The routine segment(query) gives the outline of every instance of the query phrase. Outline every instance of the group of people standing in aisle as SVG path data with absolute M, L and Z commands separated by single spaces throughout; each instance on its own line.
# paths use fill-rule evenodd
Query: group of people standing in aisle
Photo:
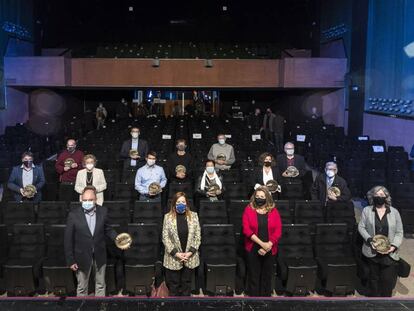
M 104 195 L 107 186 L 103 170 L 96 167 L 97 160 L 95 156 L 90 154 L 86 155 L 78 149 L 74 139 L 68 139 L 65 150 L 58 155 L 55 166 L 60 183 L 72 185 L 75 191 L 79 193 L 81 204 L 69 214 L 67 232 L 65 240 L 67 263 L 76 274 L 78 281 L 78 295 L 84 295 L 87 282 L 92 266 L 99 272 L 96 276 L 97 295 L 105 295 L 104 275 L 104 266 L 106 261 L 98 254 L 98 249 L 106 248 L 103 236 L 108 236 L 113 240 L 115 235 L 107 225 Z M 284 145 L 284 153 L 275 157 L 269 153 L 262 154 L 255 175 L 253 193 L 243 215 L 242 222 L 248 272 L 247 294 L 251 296 L 269 296 L 271 292 L 271 271 L 279 240 L 282 234 L 282 223 L 277 208 L 278 193 L 271 193 L 266 185 L 269 180 L 275 180 L 283 187 L 283 179 L 301 178 L 306 170 L 306 165 L 303 157 L 295 153 L 295 145 L 289 142 Z M 148 142 L 140 138 L 140 129 L 133 126 L 130 130 L 131 138 L 123 143 L 120 153 L 124 169 L 136 168 L 135 188 L 138 193 L 139 200 L 161 200 L 160 193 L 153 195 L 149 192 L 150 185 L 155 182 L 163 189 L 167 183 L 167 175 L 170 182 L 196 180 L 196 193 L 202 197 L 221 197 L 225 189 L 222 172 L 231 168 L 235 162 L 235 153 L 233 147 L 227 143 L 225 135 L 219 133 L 216 143 L 212 145 L 204 165 L 204 172 L 196 179 L 193 158 L 187 151 L 187 143 L 183 138 L 176 141 L 176 150 L 168 158 L 166 170 L 157 164 L 157 153 L 150 151 Z M 392 207 L 390 194 L 386 188 L 381 186 L 372 188 L 368 194 L 369 206 L 364 208 L 358 230 L 364 241 L 362 253 L 366 258 L 370 271 L 369 284 L 371 296 L 390 296 L 397 280 L 398 252 L 402 242 L 403 232 L 401 218 L 397 209 Z M 164 220 L 162 236 L 165 248 L 164 265 L 166 272 L 166 282 L 171 295 L 190 295 L 191 274 L 199 264 L 200 228 L 197 213 L 191 210 L 187 193 L 170 194 L 173 199 Z M 41 201 L 41 192 L 45 179 L 42 167 L 33 164 L 33 155 L 26 151 L 22 156 L 22 164 L 13 168 L 7 187 L 13 192 L 17 201 L 29 200 L 36 203 Z M 335 202 L 350 202 L 351 194 L 344 179 L 338 175 L 337 163 L 327 161 L 324 172 L 316 177 L 311 190 L 312 199 L 320 200 L 323 205 Z M 372 246 L 372 237 L 379 233 L 388 237 L 392 245 L 389 254 L 378 254 Z M 33 198 L 25 198 L 24 187 L 32 183 L 38 190 Z M 296 177 L 287 176 L 287 169 L 290 165 L 296 167 L 298 172 Z M 340 195 L 336 196 L 328 190 L 332 187 L 339 187 Z M 79 217 L 85 217 L 86 222 L 79 221 Z M 212 185 L 216 185 L 216 191 L 211 191 Z M 176 170 L 181 165 L 185 170 Z M 95 234 L 99 234 L 99 239 L 95 239 Z

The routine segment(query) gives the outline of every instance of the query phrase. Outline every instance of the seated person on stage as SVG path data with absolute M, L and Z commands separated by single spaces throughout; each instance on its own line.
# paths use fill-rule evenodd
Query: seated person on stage
M 13 167 L 11 174 L 8 181 L 8 187 L 14 194 L 15 199 L 17 202 L 24 201 L 31 201 L 37 203 L 41 201 L 41 190 L 45 183 L 45 179 L 43 169 L 42 167 L 33 164 L 33 156 L 31 152 L 24 152 L 22 155 L 22 165 L 17 166 Z
M 137 168 L 137 169 L 145 164 L 145 157 L 148 152 L 148 142 L 142 139 L 139 139 L 140 131 L 139 127 L 132 127 L 130 133 L 132 138 L 124 141 L 121 149 L 120 156 L 124 161 L 124 169 Z
M 313 200 L 320 200 L 325 206 L 329 203 L 338 202 L 349 202 L 351 199 L 351 193 L 349 189 L 345 180 L 341 177 L 337 175 L 338 171 L 337 164 L 334 162 L 327 162 L 325 166 L 325 172 L 318 175 L 315 180 L 313 184 L 311 194 Z
M 197 189 L 197 193 L 202 197 L 206 197 L 211 199 L 212 201 L 216 200 L 221 199 L 224 190 L 222 177 L 216 173 L 215 164 L 213 160 L 207 160 L 205 163 L 205 170 L 202 176 L 199 177 L 196 185 Z
M 235 158 L 233 146 L 226 144 L 226 138 L 224 134 L 217 135 L 218 143 L 213 144 L 210 149 L 208 155 L 208 159 L 215 161 L 216 168 L 220 170 L 226 170 L 230 169 L 232 165 L 235 161 Z
M 157 155 L 155 151 L 151 151 L 147 154 L 146 161 L 146 165 L 145 165 L 138 169 L 135 180 L 135 188 L 139 193 L 139 200 L 149 200 L 160 201 L 162 189 L 166 186 L 167 180 L 164 170 L 162 167 L 155 164 Z
M 67 149 L 61 152 L 57 159 L 55 166 L 57 173 L 58 173 L 60 182 L 65 183 L 74 183 L 78 172 L 82 167 L 83 157 L 84 159 L 84 153 L 81 151 L 76 149 L 76 141 L 73 139 L 68 139 L 66 144 Z
M 284 147 L 285 154 L 281 154 L 277 156 L 277 161 L 280 175 L 285 178 L 302 178 L 306 171 L 305 165 L 306 165 L 304 158 L 301 155 L 295 154 L 295 145 L 291 142 L 287 142 Z M 289 167 L 295 167 L 297 170 L 297 172 L 290 172 L 287 168 Z
M 103 170 L 95 167 L 96 165 L 96 158 L 93 154 L 89 154 L 84 157 L 84 166 L 85 168 L 79 171 L 76 178 L 75 189 L 80 195 L 80 199 L 81 201 L 81 196 L 85 187 L 88 186 L 94 186 L 96 190 L 97 204 L 101 206 L 104 201 L 104 191 L 106 190 L 107 186 Z
M 255 190 L 261 186 L 268 186 L 269 190 L 274 198 L 278 196 L 281 191 L 279 170 L 276 165 L 276 161 L 272 154 L 266 152 L 261 154 L 259 158 L 259 163 L 260 167 L 256 170 L 255 175 L 255 183 L 254 188 Z M 277 185 L 273 182 L 276 181 Z
M 192 169 L 193 161 L 192 157 L 190 153 L 186 152 L 186 148 L 187 148 L 185 139 L 178 139 L 176 143 L 176 151 L 169 156 L 167 164 L 168 166 L 168 177 L 171 182 L 184 182 L 191 181 L 192 175 Z

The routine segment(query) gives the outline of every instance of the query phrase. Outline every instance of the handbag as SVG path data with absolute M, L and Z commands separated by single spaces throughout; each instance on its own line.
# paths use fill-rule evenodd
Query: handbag
M 404 259 L 400 258 L 398 262 L 397 271 L 397 275 L 400 277 L 405 278 L 409 276 L 410 274 L 411 267 Z
M 155 284 L 152 285 L 151 296 L 152 297 L 160 297 L 164 298 L 169 296 L 169 291 L 167 286 L 166 285 L 165 281 L 163 281 L 156 289 Z

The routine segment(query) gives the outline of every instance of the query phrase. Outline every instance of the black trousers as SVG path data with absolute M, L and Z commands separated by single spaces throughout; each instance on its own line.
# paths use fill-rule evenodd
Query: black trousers
M 380 260 L 372 259 L 368 258 L 369 272 L 369 279 L 368 283 L 369 289 L 368 296 L 375 297 L 392 297 L 392 292 L 396 285 L 397 279 L 397 262 L 393 262 L 392 258 L 382 258 L 388 260 Z
M 267 297 L 271 296 L 272 290 L 271 285 L 273 265 L 275 258 L 269 251 L 265 256 L 260 256 L 257 252 L 257 248 L 254 247 L 251 252 L 246 252 L 246 259 L 248 272 L 247 289 L 247 295 L 254 297 Z
M 181 268 L 183 269 L 177 270 L 173 270 L 165 269 L 166 277 L 166 284 L 169 290 L 169 296 L 191 296 L 191 286 L 192 274 L 194 269 L 190 269 L 186 267 Z

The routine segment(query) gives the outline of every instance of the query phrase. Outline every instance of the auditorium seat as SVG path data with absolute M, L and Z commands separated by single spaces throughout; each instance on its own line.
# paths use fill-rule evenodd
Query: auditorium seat
M 128 232 L 131 236 L 133 241 L 130 249 L 125 251 L 125 288 L 128 293 L 133 295 L 146 296 L 150 294 L 152 285 L 155 279 L 160 277 L 162 264 L 160 253 L 160 234 L 158 226 L 155 224 L 128 224 Z
M 134 205 L 133 216 L 133 223 L 156 224 L 160 230 L 162 229 L 163 213 L 161 202 L 155 202 L 147 200 L 148 201 L 135 201 Z
M 9 230 L 12 230 L 12 225 L 17 224 L 21 224 L 34 223 L 35 219 L 34 204 L 31 202 L 7 202 L 3 211 L 3 222 L 9 226 Z
M 117 294 L 121 289 L 125 288 L 124 258 L 123 251 L 117 248 L 113 240 L 106 236 L 107 258 L 105 279 L 106 285 L 106 289 L 107 295 Z M 128 232 L 128 225 L 111 224 L 112 229 L 116 231 L 119 234 L 123 232 Z M 94 286 L 90 286 L 92 292 Z
M 282 236 L 278 245 L 277 267 L 278 271 L 277 274 L 283 285 L 285 293 L 289 295 L 293 295 L 302 296 L 307 294 L 315 289 L 317 273 L 317 264 L 314 258 L 313 248 L 309 226 L 306 224 L 285 224 L 282 228 Z
M 122 200 L 131 201 L 135 199 L 138 195 L 138 193 L 135 189 L 133 184 L 123 183 L 116 183 L 115 188 L 115 194 L 113 199 L 116 200 Z
M 41 223 L 45 225 L 46 233 L 48 230 L 47 226 L 55 224 L 62 224 L 66 223 L 68 205 L 67 202 L 61 201 L 41 201 L 38 206 L 37 217 L 37 223 Z
M 390 187 L 391 196 L 393 199 L 392 205 L 400 211 L 401 216 L 403 223 L 405 233 L 414 233 L 414 183 L 400 183 L 398 184 L 391 184 Z
M 7 228 L 5 224 L 0 224 L 0 280 L 4 280 L 3 266 L 7 260 L 8 258 L 8 253 L 9 245 Z M 4 294 L 5 290 L 4 282 L 0 282 L 0 294 Z
M 226 200 L 239 199 L 243 199 L 247 198 L 246 185 L 242 182 L 229 182 L 224 184 L 224 195 L 226 199 Z
M 137 169 L 124 169 L 122 172 L 121 182 L 124 183 L 131 184 L 135 184 L 135 179 L 137 171 Z
M 294 201 L 284 200 L 276 200 L 275 203 L 276 208 L 278 211 L 282 220 L 283 225 L 284 223 L 289 224 L 294 223 Z
M 324 214 L 322 205 L 319 200 L 314 200 L 310 201 L 306 200 L 295 200 L 295 223 L 300 224 L 308 224 L 312 234 L 315 232 L 315 224 L 324 222 Z
M 3 266 L 7 292 L 9 296 L 26 296 L 33 295 L 38 285 L 41 269 L 41 265 L 45 255 L 45 239 L 44 228 L 42 224 L 17 224 L 12 227 L 12 240 L 10 244 L 8 260 Z
M 340 296 L 344 296 L 348 294 L 353 294 L 355 289 L 357 276 L 357 267 L 353 256 L 347 224 L 316 224 L 315 247 L 315 256 L 318 263 L 318 276 L 322 283 L 323 290 L 329 295 Z
M 42 201 L 55 201 L 58 199 L 59 193 L 59 184 L 56 180 L 56 182 L 48 182 L 48 180 L 46 178 L 47 181 L 42 189 Z
M 199 203 L 199 216 L 201 224 L 228 224 L 228 217 L 227 213 L 226 202 L 222 200 L 212 201 L 208 199 L 201 199 Z
M 283 183 L 281 183 L 282 191 L 281 190 L 281 195 L 282 199 L 289 200 L 302 200 L 304 196 L 304 192 L 302 180 L 301 180 L 297 178 L 284 178 Z
M 73 273 L 67 266 L 64 253 L 64 232 L 66 225 L 58 224 L 53 224 L 49 226 L 47 236 L 47 252 L 46 257 L 43 263 L 43 276 L 46 290 L 48 293 L 52 293 L 57 296 L 66 296 L 75 294 L 75 282 Z
M 235 235 L 239 237 L 242 235 L 242 216 L 244 211 L 246 207 L 250 202 L 249 200 L 236 200 L 232 199 L 228 204 L 228 209 L 229 223 L 233 225 L 234 229 Z
M 236 256 L 236 247 L 234 229 L 232 224 L 208 224 L 202 226 L 202 237 L 200 265 L 198 271 L 198 278 L 204 293 L 210 295 L 232 295 L 234 290 L 237 291 L 242 284 L 245 274 L 245 267 L 242 259 Z
M 79 201 L 79 195 L 74 189 L 74 184 L 65 184 L 61 183 L 59 186 L 59 192 L 58 197 L 59 201 L 64 201 L 68 202 L 75 201 Z
M 348 223 L 348 229 L 351 233 L 356 223 L 354 206 L 352 202 L 332 202 L 328 201 L 326 208 L 326 223 Z
M 193 186 L 191 182 L 170 182 L 169 184 L 168 193 L 168 197 L 170 198 L 174 196 L 177 192 L 183 192 L 186 194 L 187 198 L 192 198 L 193 196 Z
M 126 228 L 127 224 L 131 222 L 130 203 L 131 202 L 125 201 L 106 201 L 105 200 L 104 205 L 107 209 L 107 213 L 108 223 L 112 225 L 119 225 L 124 228 Z

